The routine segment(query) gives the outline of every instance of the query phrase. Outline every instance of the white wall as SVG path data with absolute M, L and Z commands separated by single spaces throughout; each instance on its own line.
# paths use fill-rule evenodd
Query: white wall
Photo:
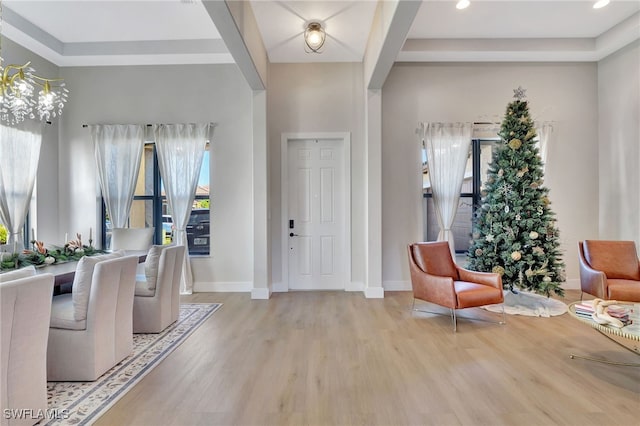
M 282 133 L 323 132 L 351 132 L 351 187 L 352 197 L 351 201 L 352 273 L 351 282 L 363 283 L 364 277 L 364 197 L 362 190 L 364 186 L 364 92 L 362 63 L 317 63 L 315 64 L 270 64 L 268 75 L 268 93 L 267 97 L 270 174 L 270 206 L 272 265 L 272 281 L 275 287 L 282 282 L 282 238 L 286 230 L 281 229 L 281 219 L 280 146 Z
M 419 169 L 420 158 L 418 137 L 415 132 L 419 121 L 501 121 L 507 105 L 513 98 L 513 90 L 519 86 L 526 88 L 532 116 L 537 121 L 555 121 L 555 130 L 548 151 L 545 183 L 550 189 L 551 206 L 557 215 L 568 278 L 567 287 L 576 287 L 578 277 L 577 240 L 598 237 L 598 179 L 597 74 L 596 64 L 512 63 L 407 64 L 399 63 L 394 66 L 383 88 L 382 202 L 383 206 L 383 285 L 388 289 L 410 288 L 405 246 L 410 242 L 422 240 L 422 214 Z
M 59 198 L 60 224 L 57 238 L 62 239 L 64 233 L 88 232 L 89 227 L 98 228 L 100 213 L 92 144 L 89 132 L 82 124 L 108 123 L 156 123 L 217 122 L 211 146 L 211 193 L 212 207 L 211 230 L 211 257 L 192 259 L 195 283 L 194 290 L 223 290 L 248 291 L 251 287 L 253 267 L 252 133 L 252 93 L 235 65 L 194 65 L 189 66 L 89 67 L 63 68 L 61 72 L 71 92 L 69 104 L 63 118 L 59 152 L 60 157 Z
M 602 60 L 598 64 L 599 132 L 599 181 L 600 205 L 599 236 L 603 239 L 613 239 L 634 240 L 640 249 L 640 77 L 640 42 L 636 42 Z

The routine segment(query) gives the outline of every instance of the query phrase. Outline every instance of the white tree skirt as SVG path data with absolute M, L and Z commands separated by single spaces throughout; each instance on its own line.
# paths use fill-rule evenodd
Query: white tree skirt
M 533 293 L 520 291 L 514 293 L 508 290 L 504 290 L 504 310 L 506 314 L 545 317 L 550 317 L 564 314 L 567 310 L 567 305 L 560 301 Z M 502 304 L 484 306 L 483 308 L 492 312 L 502 313 Z

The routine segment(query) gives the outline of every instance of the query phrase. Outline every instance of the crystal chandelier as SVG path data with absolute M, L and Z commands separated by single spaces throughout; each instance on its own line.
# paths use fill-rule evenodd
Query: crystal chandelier
M 28 119 L 38 119 L 42 121 L 49 121 L 53 118 L 61 115 L 69 94 L 62 79 L 53 79 L 37 76 L 34 69 L 30 65 L 30 61 L 23 65 L 2 65 L 3 60 L 1 56 L 1 33 L 0 36 L 0 122 L 13 125 Z M 2 26 L 2 5 L 0 0 L 0 34 Z

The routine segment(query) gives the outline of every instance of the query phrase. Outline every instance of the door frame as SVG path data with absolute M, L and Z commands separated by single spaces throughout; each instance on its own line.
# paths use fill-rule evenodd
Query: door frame
M 344 285 L 345 291 L 350 288 L 351 272 L 351 170 L 351 132 L 305 132 L 303 133 L 281 133 L 281 239 L 282 275 L 282 287 L 277 289 L 274 285 L 274 291 L 288 292 L 290 288 L 289 284 L 288 237 L 284 236 L 288 233 L 288 193 L 289 189 L 288 178 L 288 150 L 289 142 L 293 140 L 310 139 L 327 139 L 338 140 L 342 142 L 344 165 L 344 178 L 342 191 L 345 197 L 344 203 L 345 227 L 344 252 L 347 259 L 344 270 Z

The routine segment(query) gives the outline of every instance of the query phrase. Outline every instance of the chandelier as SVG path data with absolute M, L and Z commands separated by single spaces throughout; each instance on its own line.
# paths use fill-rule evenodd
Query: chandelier
M 12 64 L 4 66 L 1 54 L 1 33 L 0 35 L 0 122 L 13 125 L 28 119 L 38 119 L 42 121 L 49 121 L 53 118 L 61 115 L 69 93 L 62 79 L 53 79 L 41 77 L 35 74 L 35 70 L 30 66 L 31 62 L 21 65 Z M 0 34 L 2 26 L 2 5 L 0 0 Z

